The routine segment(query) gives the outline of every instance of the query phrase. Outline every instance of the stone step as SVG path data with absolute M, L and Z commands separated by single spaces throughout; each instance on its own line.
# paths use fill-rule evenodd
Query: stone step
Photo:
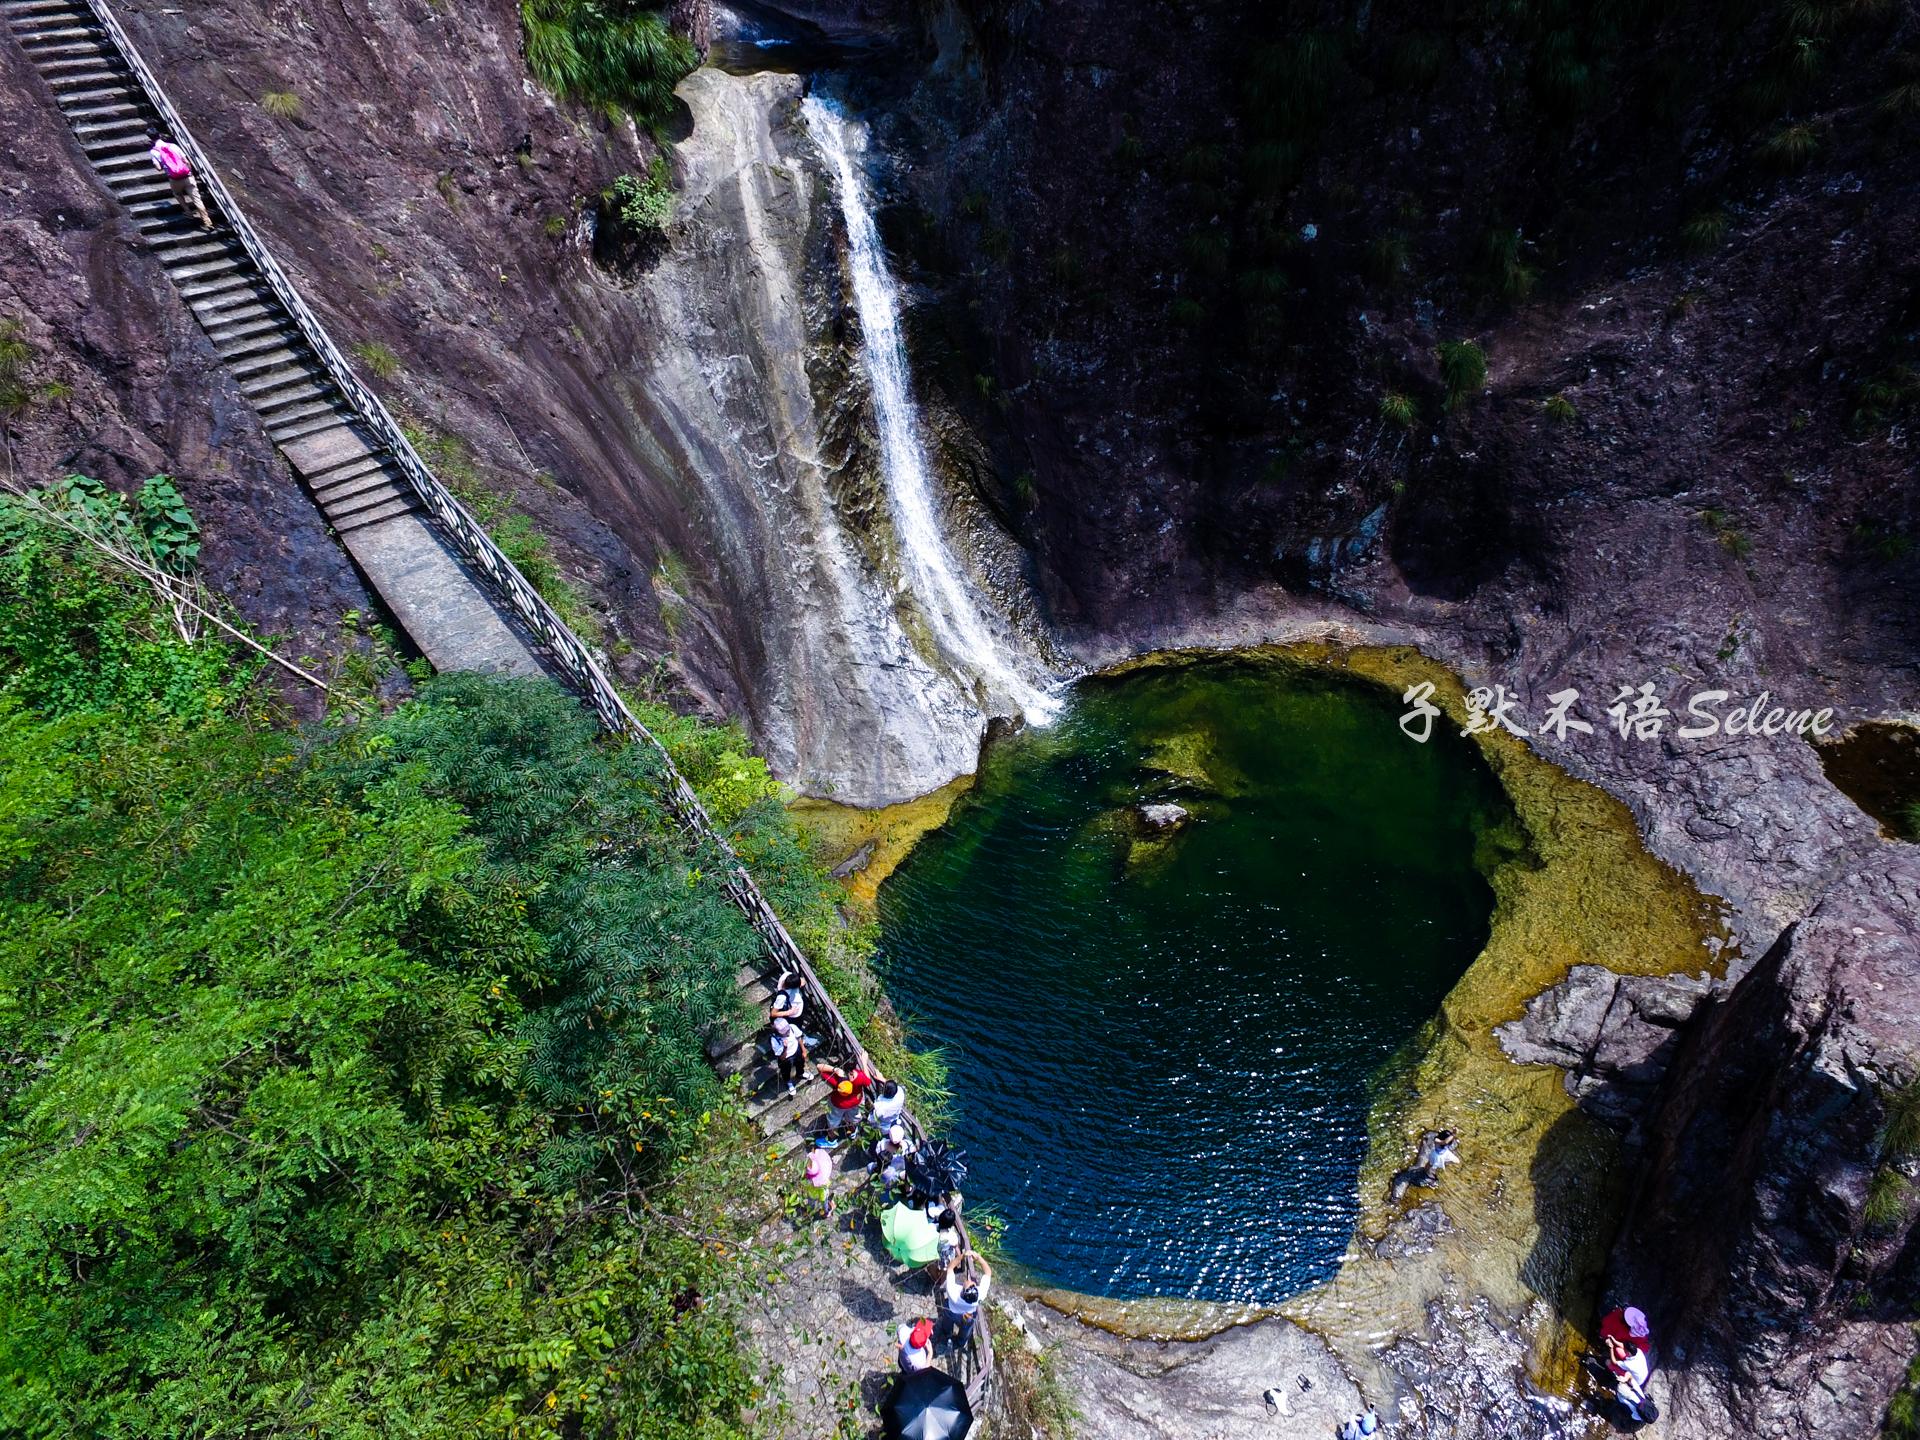
M 331 392 L 312 385 L 301 385 L 279 393 L 264 401 L 249 397 L 272 433 L 276 427 L 293 427 L 315 417 L 341 414 L 344 407 Z
M 230 275 L 251 278 L 250 273 L 230 254 L 217 254 L 207 258 L 182 260 L 168 254 L 163 262 L 170 276 L 179 284 L 183 286 Z
M 749 1103 L 748 1111 L 762 1137 L 771 1137 L 792 1126 L 811 1110 L 824 1104 L 828 1088 L 816 1076 L 805 1079 L 792 1097 L 779 1093 L 768 1099 Z
M 364 508 L 379 499 L 411 498 L 413 492 L 400 480 L 385 470 L 378 468 L 355 478 L 327 487 L 313 486 L 314 495 L 329 516 L 348 514 Z
M 244 375 L 234 372 L 242 390 L 258 406 L 268 406 L 282 402 L 286 393 L 300 386 L 326 385 L 325 379 L 304 357 L 296 355 L 284 361 L 257 369 Z
M 233 345 L 215 345 L 231 373 L 243 381 L 255 375 L 266 374 L 288 366 L 299 366 L 303 373 L 320 374 L 307 357 L 304 347 L 296 348 L 288 344 L 285 336 L 274 329 L 270 329 L 250 343 L 243 341 Z
M 277 445 L 284 446 L 292 442 L 306 439 L 338 426 L 350 424 L 350 413 L 342 409 L 333 409 L 327 414 L 317 413 L 301 418 L 283 416 L 277 417 L 267 425 L 269 435 Z
M 405 486 L 401 477 L 391 472 L 384 458 L 372 453 L 367 453 L 315 475 L 309 475 L 309 485 L 317 495 L 331 495 L 359 487 L 364 482 L 380 480 L 394 484 L 404 490 Z
M 397 498 L 371 510 L 338 520 L 331 520 L 337 533 L 344 534 L 370 529 L 387 521 L 413 512 L 417 508 L 412 498 Z

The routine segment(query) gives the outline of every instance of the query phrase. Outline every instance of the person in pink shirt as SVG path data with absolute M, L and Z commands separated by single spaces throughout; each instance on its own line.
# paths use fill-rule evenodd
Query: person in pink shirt
M 150 144 L 149 156 L 153 166 L 168 178 L 174 198 L 183 210 L 188 210 L 196 215 L 204 229 L 212 229 L 213 225 L 188 159 L 183 150 L 152 126 L 146 131 Z

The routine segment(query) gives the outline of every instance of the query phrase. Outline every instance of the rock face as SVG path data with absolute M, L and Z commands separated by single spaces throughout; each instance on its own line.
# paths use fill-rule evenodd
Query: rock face
M 1565 1070 L 1567 1090 L 1589 1113 L 1625 1129 L 1643 1114 L 1679 1042 L 1680 1031 L 1710 987 L 1708 981 L 1676 977 L 1621 976 L 1598 965 L 1575 966 L 1566 981 L 1535 998 L 1522 1019 L 1498 1028 L 1502 1046 L 1516 1062 L 1557 1065 Z
M 1613 1255 L 1612 1290 L 1644 1308 L 1667 1351 L 1670 1434 L 1737 1435 L 1783 1440 L 1872 1435 L 1912 1352 L 1911 1320 L 1920 1304 L 1920 1238 L 1912 1228 L 1920 1190 L 1913 1182 L 1913 1157 L 1888 1157 L 1881 1140 L 1892 1096 L 1920 1081 L 1920 850 L 1888 846 L 1879 862 L 1845 877 L 1728 992 L 1708 1003 L 1679 1046 L 1649 1130 L 1641 1183 Z M 1883 1212 L 1867 1212 L 1876 1181 L 1891 1198 Z

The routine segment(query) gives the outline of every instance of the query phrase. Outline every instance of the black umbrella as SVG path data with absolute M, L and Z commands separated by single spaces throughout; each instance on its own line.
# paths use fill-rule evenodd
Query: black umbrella
M 945 1141 L 930 1140 L 918 1148 L 907 1160 L 906 1174 L 909 1184 L 920 1193 L 937 1198 L 961 1188 L 968 1172 L 965 1152 L 956 1150 Z
M 965 1388 L 945 1371 L 929 1368 L 898 1376 L 880 1410 L 887 1440 L 962 1440 L 972 1430 L 973 1416 Z

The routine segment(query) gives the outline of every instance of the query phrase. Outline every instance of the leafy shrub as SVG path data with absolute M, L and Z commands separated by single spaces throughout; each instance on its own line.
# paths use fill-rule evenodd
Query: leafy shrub
M 1447 42 L 1442 36 L 1427 32 L 1411 32 L 1396 39 L 1388 54 L 1387 73 L 1392 83 L 1403 91 L 1421 92 L 1430 89 L 1445 68 L 1447 57 Z
M 1417 407 L 1411 397 L 1399 392 L 1389 391 L 1382 396 L 1379 403 L 1380 418 L 1386 423 L 1400 429 L 1410 429 L 1418 418 Z
M 132 502 L 87 476 L 74 476 L 25 500 L 0 496 L 0 671 L 4 671 L 3 693 L 50 716 L 107 710 L 195 719 L 227 707 L 252 674 L 251 667 L 235 665 L 224 650 L 195 643 L 156 611 L 152 587 L 137 575 L 109 564 L 74 532 L 85 530 L 138 554 L 162 571 L 184 575 L 197 562 L 199 529 L 168 477 L 151 477 Z M 62 517 L 68 529 L 49 521 L 48 515 Z
M 1556 394 L 1547 398 L 1543 403 L 1543 412 L 1549 420 L 1559 424 L 1570 423 L 1577 418 L 1577 412 L 1571 401 L 1562 394 Z
M 1718 248 L 1725 240 L 1729 227 L 1729 218 L 1724 210 L 1713 209 L 1696 212 L 1682 225 L 1681 236 L 1685 248 L 1692 254 L 1704 254 Z
M 1170 303 L 1168 309 L 1168 320 L 1176 326 L 1183 328 L 1194 328 L 1204 324 L 1208 318 L 1208 310 L 1204 304 L 1188 296 L 1178 296 Z
M 1388 286 L 1398 285 L 1405 277 L 1411 266 L 1411 240 L 1405 231 L 1396 229 L 1379 233 L 1369 243 L 1367 253 L 1367 270 L 1376 283 Z
M 295 120 L 301 118 L 303 111 L 302 102 L 298 94 L 291 91 L 269 91 L 262 94 L 259 104 L 263 112 L 276 119 Z
M 1485 352 L 1478 344 L 1470 340 L 1442 341 L 1436 350 L 1442 381 L 1446 388 L 1448 409 L 1455 408 L 1465 399 L 1484 387 L 1488 373 Z
M 1897 363 L 1885 367 L 1860 386 L 1852 418 L 1855 427 L 1862 430 L 1889 425 L 1920 409 L 1920 367 L 1905 363 Z
M 601 194 L 602 217 L 621 232 L 624 238 L 635 240 L 660 234 L 671 220 L 675 203 L 675 196 L 665 158 L 656 157 L 646 177 L 622 174 Z
M 672 32 L 660 10 L 624 0 L 520 0 L 529 69 L 542 84 L 563 98 L 630 114 L 645 127 L 658 128 L 672 112 L 674 88 L 699 62 L 691 43 Z

